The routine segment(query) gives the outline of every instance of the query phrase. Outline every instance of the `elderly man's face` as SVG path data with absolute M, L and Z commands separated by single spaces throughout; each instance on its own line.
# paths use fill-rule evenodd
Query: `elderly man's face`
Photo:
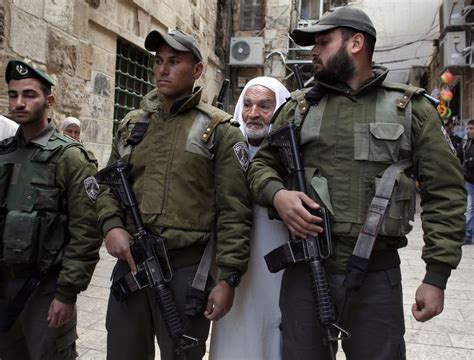
M 276 105 L 276 101 L 275 94 L 269 89 L 260 85 L 256 85 L 248 88 L 244 95 L 242 114 L 245 128 L 245 132 L 250 143 L 252 144 L 252 140 L 261 140 L 267 135 L 271 121 Z

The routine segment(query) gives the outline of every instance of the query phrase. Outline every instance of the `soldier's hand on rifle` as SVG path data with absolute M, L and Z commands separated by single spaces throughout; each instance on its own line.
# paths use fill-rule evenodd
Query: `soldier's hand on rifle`
M 132 256 L 130 248 L 130 242 L 132 238 L 130 234 L 126 230 L 122 228 L 114 228 L 107 232 L 104 240 L 108 253 L 113 256 L 117 258 L 127 262 L 130 268 L 131 272 L 135 274 L 137 272 L 136 265 Z
M 291 232 L 298 237 L 305 238 L 309 235 L 317 236 L 317 234 L 323 232 L 323 228 L 317 225 L 322 223 L 322 218 L 312 215 L 305 207 L 305 206 L 315 210 L 319 209 L 321 207 L 308 196 L 302 192 L 296 191 L 291 191 L 282 189 L 275 194 L 273 200 L 273 204 L 281 218 L 288 227 Z
M 226 281 L 222 280 L 211 290 L 209 295 L 206 310 L 203 315 L 209 320 L 213 320 L 216 321 L 222 318 L 231 309 L 233 302 L 235 293 L 235 289 L 230 286 Z
M 48 311 L 47 320 L 49 323 L 49 327 L 56 328 L 61 326 L 71 321 L 76 311 L 76 307 L 75 303 L 70 304 L 61 302 L 55 298 L 51 303 Z
M 426 321 L 438 315 L 443 311 L 444 305 L 444 290 L 435 286 L 426 283 L 422 283 L 418 288 L 416 292 L 415 298 L 415 302 L 412 307 L 412 313 L 416 320 L 422 322 Z

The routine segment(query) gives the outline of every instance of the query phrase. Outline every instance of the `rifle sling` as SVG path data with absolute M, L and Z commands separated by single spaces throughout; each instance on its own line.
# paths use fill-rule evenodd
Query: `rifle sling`
M 1 332 L 5 332 L 9 330 L 13 325 L 16 321 L 18 317 L 21 313 L 26 303 L 31 295 L 37 288 L 40 284 L 40 282 L 44 279 L 45 275 L 39 272 L 36 272 L 27 279 L 22 287 L 13 299 L 1 306 L 2 307 L 1 311 L 0 330 Z
M 129 136 L 126 140 L 126 144 L 131 146 L 134 147 L 139 143 L 141 142 L 148 128 L 149 124 L 150 118 L 149 114 L 147 114 L 142 117 L 133 127 Z
M 285 244 L 273 250 L 264 256 L 265 261 L 270 272 L 275 273 L 295 263 L 302 262 L 306 260 L 304 249 L 302 241 L 307 241 L 305 240 L 299 240 L 297 241 L 289 241 Z
M 366 219 L 362 227 L 352 254 L 349 260 L 346 270 L 346 276 L 344 282 L 344 286 L 349 289 L 359 289 L 365 278 L 365 274 L 369 271 L 370 259 L 375 241 L 378 235 L 387 210 L 398 175 L 413 165 L 411 159 L 403 159 L 387 168 L 384 173 L 377 188 L 376 193 L 371 202 L 368 211 Z

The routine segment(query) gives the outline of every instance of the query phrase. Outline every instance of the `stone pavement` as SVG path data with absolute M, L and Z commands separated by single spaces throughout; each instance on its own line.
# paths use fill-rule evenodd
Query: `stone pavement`
M 454 271 L 449 281 L 445 296 L 445 309 L 441 315 L 425 323 L 418 323 L 411 315 L 411 307 L 414 300 L 416 290 L 424 274 L 424 264 L 421 259 L 422 235 L 419 213 L 415 218 L 414 229 L 409 236 L 408 246 L 401 250 L 406 330 L 407 360 L 470 360 L 474 358 L 474 245 L 463 247 L 463 257 L 458 269 Z M 100 260 L 88 290 L 78 298 L 78 327 L 79 339 L 77 343 L 81 360 L 101 360 L 106 358 L 106 340 L 105 321 L 108 293 L 110 284 L 109 280 L 114 261 L 102 247 Z M 342 360 L 346 357 L 339 351 L 337 359 Z M 268 360 L 266 359 L 247 359 L 251 360 Z

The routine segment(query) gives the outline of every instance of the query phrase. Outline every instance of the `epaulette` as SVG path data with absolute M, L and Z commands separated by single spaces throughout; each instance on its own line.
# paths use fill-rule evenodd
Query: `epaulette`
M 310 107 L 308 102 L 305 97 L 306 93 L 312 89 L 310 88 L 306 88 L 304 89 L 296 90 L 291 93 L 290 96 L 291 100 L 296 102 L 298 107 L 299 108 L 302 115 L 303 115 L 308 111 L 309 107 Z
M 202 112 L 210 118 L 210 122 L 203 133 L 201 134 L 200 139 L 205 143 L 207 143 L 211 137 L 213 133 L 219 124 L 227 122 L 234 118 L 231 115 L 224 111 L 216 107 L 207 104 L 202 102 L 200 102 L 196 107 L 196 109 Z
M 404 110 L 413 97 L 414 95 L 418 95 L 426 93 L 425 89 L 410 85 L 403 84 L 390 82 L 385 82 L 381 83 L 382 87 L 403 92 L 403 94 L 401 98 L 397 100 L 396 104 L 398 109 Z

